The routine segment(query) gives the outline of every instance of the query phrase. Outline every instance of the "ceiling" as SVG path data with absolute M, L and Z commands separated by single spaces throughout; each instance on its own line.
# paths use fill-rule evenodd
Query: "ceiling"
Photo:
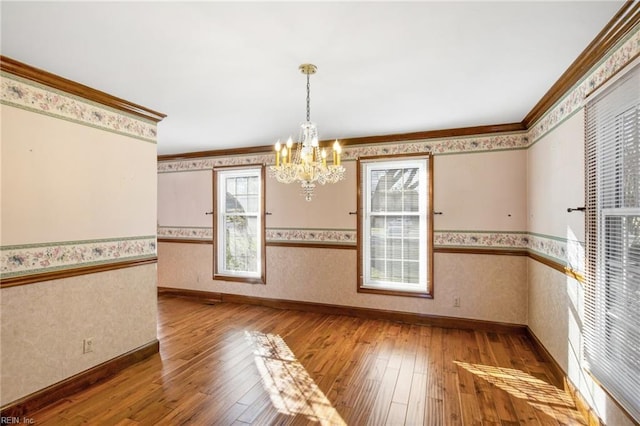
M 297 66 L 309 62 L 318 66 L 318 72 L 311 77 L 311 119 L 318 124 L 321 139 L 369 136 L 520 122 L 621 7 L 624 1 L 446 2 L 149 2 L 1 2 L 1 54 L 168 115 L 158 126 L 158 154 L 167 154 L 266 145 L 298 133 L 299 124 L 305 120 L 306 81 Z

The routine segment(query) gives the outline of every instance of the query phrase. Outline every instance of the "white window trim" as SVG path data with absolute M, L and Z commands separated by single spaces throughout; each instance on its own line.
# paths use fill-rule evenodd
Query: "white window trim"
M 358 171 L 361 184 L 361 193 L 359 202 L 361 207 L 361 213 L 359 223 L 361 238 L 361 254 L 359 258 L 361 275 L 359 279 L 358 290 L 363 291 L 402 293 L 428 296 L 432 294 L 431 272 L 432 266 L 432 246 L 429 242 L 432 224 L 431 217 L 432 208 L 429 204 L 431 192 L 431 174 L 430 162 L 434 159 L 426 153 L 417 157 L 411 156 L 400 158 L 379 157 L 371 158 L 363 158 L 359 163 Z M 417 168 L 419 175 L 418 181 L 419 185 L 418 190 L 420 195 L 418 212 L 414 214 L 408 213 L 402 213 L 403 216 L 420 216 L 419 249 L 419 283 L 415 284 L 373 280 L 370 275 L 371 271 L 371 223 L 372 217 L 390 215 L 397 216 L 399 213 L 371 213 L 370 181 L 372 170 L 386 170 L 395 168 Z
M 215 234 L 216 254 L 214 272 L 214 279 L 234 278 L 240 281 L 245 281 L 259 283 L 264 283 L 264 221 L 264 175 L 262 166 L 251 166 L 239 168 L 235 167 L 229 168 L 221 168 L 213 171 L 216 175 L 215 196 L 216 203 L 215 210 Z M 256 271 L 238 271 L 225 269 L 226 249 L 225 217 L 229 215 L 225 213 L 226 198 L 225 182 L 228 177 L 251 177 L 256 175 L 259 179 L 259 205 L 257 213 L 244 214 L 241 216 L 255 217 L 257 233 L 256 238 L 256 256 L 257 260 Z

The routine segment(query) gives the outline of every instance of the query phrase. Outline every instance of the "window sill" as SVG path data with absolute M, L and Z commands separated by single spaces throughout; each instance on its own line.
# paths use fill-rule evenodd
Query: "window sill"
M 266 285 L 266 280 L 262 277 L 247 277 L 230 275 L 214 274 L 213 277 L 214 280 L 226 281 L 242 283 Z
M 394 296 L 413 297 L 433 299 L 432 293 L 425 291 L 416 291 L 404 290 L 390 289 L 378 287 L 370 287 L 358 286 L 358 293 L 367 293 L 385 295 Z

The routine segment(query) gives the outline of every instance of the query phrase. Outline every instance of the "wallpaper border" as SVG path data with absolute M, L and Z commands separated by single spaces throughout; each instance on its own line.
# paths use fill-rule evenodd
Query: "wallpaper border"
M 515 231 L 511 232 L 491 231 L 464 231 L 442 230 L 436 230 L 434 233 L 434 248 L 472 248 L 513 249 L 527 249 L 529 242 L 526 232 L 521 232 Z
M 318 244 L 322 243 L 326 244 L 357 245 L 357 233 L 355 229 L 305 229 L 283 228 L 267 228 L 266 233 L 266 238 L 267 242 L 293 242 Z
M 158 226 L 157 231 L 157 238 L 176 239 L 194 239 L 211 240 L 213 237 L 213 227 L 198 227 L 176 226 Z
M 586 97 L 594 91 L 601 85 L 640 54 L 640 26 L 638 26 L 617 45 L 597 64 L 589 70 L 581 80 L 575 85 L 537 121 L 529 128 L 528 134 L 531 146 L 542 138 L 568 117 L 583 107 Z
M 156 145 L 157 133 L 157 123 L 140 117 L 134 117 L 122 111 L 116 110 L 44 85 L 3 71 L 0 75 L 1 79 L 0 100 L 1 104 L 88 126 L 94 128 L 142 140 Z
M 482 231 L 460 230 L 434 230 L 434 249 L 484 249 L 531 252 L 557 263 L 565 265 L 578 272 L 583 272 L 585 267 L 584 252 L 584 242 L 550 235 L 520 231 Z M 266 228 L 266 243 L 333 244 L 343 246 L 357 246 L 357 229 L 288 228 Z M 207 241 L 213 239 L 213 227 L 158 227 L 158 238 L 174 239 L 178 241 L 182 239 Z
M 4 246 L 0 246 L 0 277 L 9 278 L 32 274 L 49 272 L 88 266 L 99 265 L 130 260 L 146 259 L 157 255 L 156 235 L 151 236 L 144 236 L 74 241 L 69 241 L 45 243 Z
M 355 161 L 358 157 L 383 155 L 394 155 L 430 152 L 435 155 L 441 155 L 489 152 L 526 149 L 529 144 L 525 130 L 516 132 L 476 136 L 457 137 L 408 141 L 399 142 L 395 141 L 358 145 L 346 145 L 343 149 L 343 161 Z M 165 173 L 207 170 L 224 166 L 237 166 L 253 164 L 273 164 L 275 157 L 272 152 L 261 154 L 252 154 L 229 156 L 194 158 L 178 160 L 167 160 L 158 162 L 158 173 Z

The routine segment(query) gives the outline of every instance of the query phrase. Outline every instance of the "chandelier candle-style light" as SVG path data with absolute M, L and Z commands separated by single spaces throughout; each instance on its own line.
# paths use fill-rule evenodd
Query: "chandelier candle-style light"
M 307 76 L 306 121 L 301 126 L 299 140 L 295 144 L 290 136 L 284 145 L 278 140 L 275 145 L 276 156 L 275 166 L 270 167 L 271 175 L 275 177 L 279 182 L 288 184 L 299 181 L 306 201 L 311 201 L 316 182 L 322 185 L 326 183 L 335 183 L 344 179 L 345 170 L 341 163 L 341 147 L 337 139 L 333 144 L 332 148 L 333 152 L 332 164 L 328 165 L 326 148 L 320 148 L 316 124 L 310 121 L 310 89 L 309 76 L 317 72 L 317 67 L 312 64 L 302 64 L 299 68 L 301 72 Z

